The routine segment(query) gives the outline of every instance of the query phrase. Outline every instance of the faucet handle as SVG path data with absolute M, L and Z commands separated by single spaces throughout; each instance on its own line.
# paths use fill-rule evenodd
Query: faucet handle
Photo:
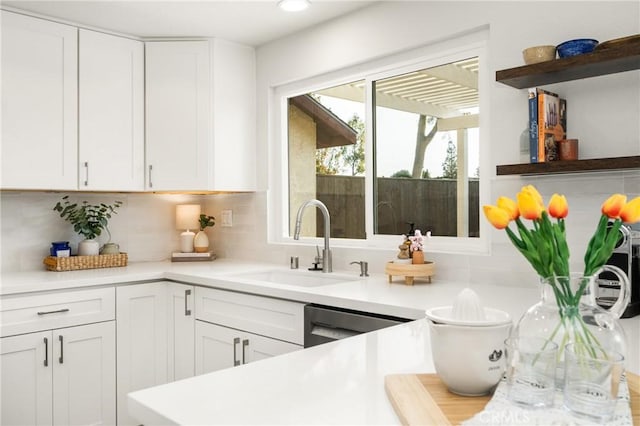
M 354 261 L 349 264 L 359 264 L 360 266 L 360 276 L 363 277 L 367 277 L 369 276 L 368 271 L 368 262 L 364 261 Z

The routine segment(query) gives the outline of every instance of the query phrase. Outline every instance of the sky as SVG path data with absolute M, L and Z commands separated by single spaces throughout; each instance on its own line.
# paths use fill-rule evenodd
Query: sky
M 378 128 L 377 138 L 378 176 L 384 176 L 388 177 L 400 170 L 412 171 L 418 120 L 419 115 L 386 108 L 378 108 L 377 120 Z M 446 157 L 446 151 L 449 138 L 455 143 L 456 139 L 456 132 L 442 132 L 437 134 L 433 141 L 428 145 L 425 155 L 424 168 L 428 169 L 431 177 L 437 177 L 442 175 L 442 165 Z M 357 102 L 322 95 L 319 100 L 346 123 L 356 112 L 364 121 L 365 113 L 364 104 Z M 468 170 L 469 176 L 475 176 L 479 163 L 479 140 L 477 131 L 469 131 L 469 165 Z

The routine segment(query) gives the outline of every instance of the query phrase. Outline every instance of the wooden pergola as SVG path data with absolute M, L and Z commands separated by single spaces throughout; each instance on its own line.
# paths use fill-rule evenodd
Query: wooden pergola
M 479 127 L 478 69 L 479 61 L 477 56 L 448 64 L 388 78 L 375 83 L 375 105 L 437 118 L 437 131 L 457 131 L 457 200 L 458 236 L 464 237 L 468 236 L 468 169 L 466 152 L 468 142 L 467 129 Z M 365 98 L 365 82 L 361 81 L 315 92 L 318 94 L 360 102 Z

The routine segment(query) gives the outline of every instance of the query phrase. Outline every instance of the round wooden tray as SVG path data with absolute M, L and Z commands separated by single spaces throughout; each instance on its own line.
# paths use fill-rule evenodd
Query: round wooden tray
M 396 276 L 403 276 L 405 285 L 414 285 L 414 278 L 419 277 L 426 277 L 429 283 L 431 283 L 431 276 L 435 275 L 435 263 L 430 261 L 425 261 L 424 264 L 415 264 L 395 263 L 392 261 L 386 263 L 385 268 L 385 273 L 388 275 L 389 283 L 392 283 L 393 277 Z

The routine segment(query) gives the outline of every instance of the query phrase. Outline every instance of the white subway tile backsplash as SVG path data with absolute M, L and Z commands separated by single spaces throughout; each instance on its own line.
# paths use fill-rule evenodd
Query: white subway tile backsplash
M 128 252 L 130 261 L 155 261 L 168 259 L 171 252 L 177 250 L 179 231 L 175 229 L 175 205 L 183 203 L 200 203 L 204 213 L 216 216 L 216 226 L 207 229 L 212 251 L 219 257 L 272 262 L 288 266 L 289 256 L 299 256 L 301 267 L 309 267 L 315 255 L 315 247 L 292 245 L 267 245 L 267 192 L 252 193 L 220 194 L 203 196 L 191 195 L 137 194 L 71 194 L 76 199 L 109 202 L 118 199 L 123 201 L 123 206 L 109 223 L 113 241 L 119 243 L 122 251 Z M 523 185 L 534 184 L 547 200 L 555 192 L 567 195 L 570 211 L 566 223 L 572 269 L 580 270 L 585 249 L 598 221 L 602 202 L 611 194 L 617 192 L 626 193 L 631 197 L 640 195 L 640 172 L 629 172 L 533 177 L 505 176 L 493 179 L 491 192 L 492 202 L 500 195 L 514 197 Z M 64 193 L 5 192 L 1 194 L 2 232 L 1 258 L 3 271 L 33 270 L 42 268 L 42 259 L 47 255 L 51 240 L 69 240 L 74 249 L 80 239 L 52 208 Z M 437 263 L 436 279 L 484 283 L 537 285 L 537 278 L 531 267 L 512 245 L 504 232 L 490 228 L 492 242 L 490 255 L 461 255 L 437 253 L 428 253 L 428 257 Z M 394 246 L 388 250 L 370 249 L 354 249 L 334 247 L 334 269 L 349 270 L 348 261 L 367 259 L 370 272 L 382 273 L 386 262 L 397 254 Z M 222 209 L 233 209 L 233 227 L 220 227 L 220 218 Z M 104 234 L 98 239 L 103 243 L 107 241 Z

